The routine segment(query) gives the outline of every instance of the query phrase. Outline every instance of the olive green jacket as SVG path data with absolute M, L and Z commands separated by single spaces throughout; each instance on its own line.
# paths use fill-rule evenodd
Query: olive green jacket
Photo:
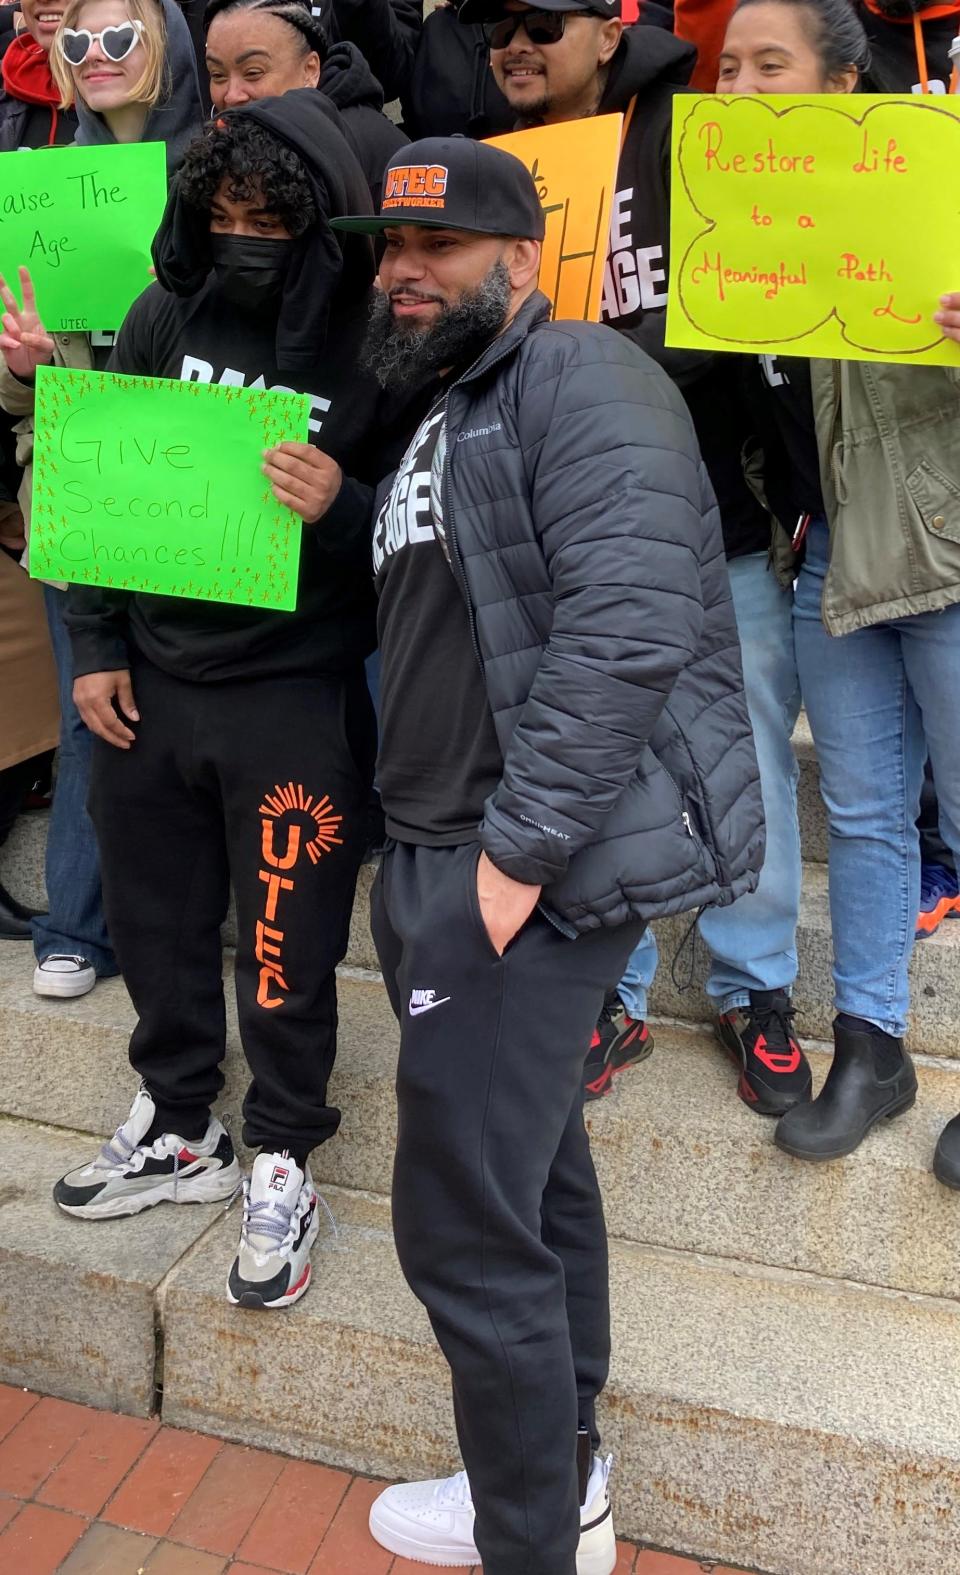
M 960 369 L 865 362 L 813 361 L 811 365 L 813 401 L 824 502 L 830 533 L 830 562 L 823 595 L 823 621 L 830 634 L 840 635 L 880 622 L 945 608 L 960 601 Z

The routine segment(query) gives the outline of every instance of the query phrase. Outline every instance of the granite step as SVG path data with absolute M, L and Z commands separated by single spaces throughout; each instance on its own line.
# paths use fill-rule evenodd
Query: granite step
M 913 1012 L 909 1036 L 912 1049 L 928 1054 L 947 1057 L 960 1056 L 960 922 L 948 921 L 936 935 L 916 946 L 911 965 Z M 801 1031 L 807 1038 L 830 1040 L 833 1015 L 832 948 L 826 869 L 822 865 L 806 864 L 798 934 L 800 974 L 795 993 Z M 655 925 L 661 952 L 661 964 L 651 996 L 652 1013 L 697 1022 L 710 1021 L 714 1011 L 702 988 L 708 961 L 704 946 L 690 931 L 690 916 L 682 915 Z M 377 960 L 369 929 L 369 892 L 375 871 L 367 865 L 362 869 L 352 920 L 346 965 L 355 969 L 377 971 Z M 29 993 L 32 959 L 29 946 L 21 942 L 19 984 L 12 994 L 19 998 Z M 10 1000 L 10 992 L 2 983 L 12 962 L 0 968 L 0 1003 Z M 8 954 L 16 943 L 3 944 L 3 956 Z M 29 1011 L 29 1003 L 20 1000 L 21 1010 Z M 104 988 L 99 985 L 92 1001 Z
M 588 1122 L 607 1205 L 610 1233 L 627 1240 L 948 1297 L 958 1295 L 957 1263 L 960 1259 L 960 1199 L 938 1186 L 930 1169 L 935 1140 L 946 1121 L 960 1109 L 960 1062 L 919 1059 L 920 1099 L 912 1112 L 878 1131 L 849 1159 L 826 1166 L 805 1165 L 782 1154 L 773 1144 L 774 1123 L 754 1115 L 735 1096 L 735 1072 L 707 1033 L 683 1022 L 655 1023 L 656 1050 L 649 1061 L 620 1078 L 611 1097 L 588 1107 Z M 111 981 L 76 1003 L 43 1003 L 31 996 L 25 1012 L 16 1010 L 23 990 L 5 972 L 12 945 L 0 950 L 0 1109 L 10 1115 L 105 1136 L 124 1115 L 134 1086 L 125 1053 L 134 1013 L 119 981 Z M 380 1194 L 389 1193 L 395 1129 L 394 1082 L 398 1033 L 381 984 L 345 977 L 340 982 L 341 1040 L 330 1096 L 344 1111 L 340 1135 L 315 1153 L 313 1168 L 319 1182 Z M 232 1022 L 220 1111 L 237 1139 L 242 1125 L 240 1109 L 247 1076 Z M 818 1083 L 830 1060 L 821 1050 L 811 1055 Z
M 51 1185 L 58 1176 L 91 1158 L 90 1136 L 0 1117 L 0 1380 L 109 1410 L 147 1417 L 155 1408 L 157 1396 L 157 1293 L 165 1278 L 223 1217 L 222 1205 L 157 1206 L 131 1221 L 80 1222 L 60 1212 L 51 1201 Z
M 732 1264 L 727 1260 L 614 1241 L 611 1256 L 615 1356 L 601 1415 L 604 1443 L 616 1453 L 615 1506 L 620 1535 L 785 1575 L 934 1574 L 954 1568 L 960 1521 L 960 1452 L 955 1377 L 960 1361 L 960 1307 L 956 1302 L 865 1289 L 844 1282 Z M 314 1289 L 282 1319 L 230 1309 L 221 1290 L 236 1238 L 232 1221 L 218 1223 L 198 1251 L 168 1274 L 159 1294 L 165 1346 L 164 1420 L 385 1477 L 442 1475 L 458 1466 L 447 1372 L 421 1310 L 404 1284 L 394 1255 L 387 1203 L 364 1193 L 329 1191 L 339 1235 L 323 1234 L 314 1253 Z
M 780 1575 L 933 1575 L 953 1569 L 960 1522 L 960 1448 L 954 1376 L 960 1368 L 960 1306 L 955 1300 L 902 1293 L 615 1239 L 611 1250 L 614 1356 L 601 1416 L 605 1445 L 616 1453 L 615 1504 L 619 1533 L 726 1563 L 744 1564 Z M 282 1316 L 231 1309 L 222 1289 L 237 1237 L 238 1215 L 210 1208 L 164 1206 L 136 1219 L 93 1225 L 57 1215 L 46 1180 L 82 1157 L 84 1138 L 9 1119 L 0 1123 L 5 1181 L 0 1256 L 0 1380 L 142 1416 L 160 1392 L 165 1422 L 383 1477 L 444 1473 L 458 1465 L 447 1375 L 423 1313 L 402 1280 L 392 1243 L 386 1199 L 333 1186 L 325 1192 L 337 1227 L 322 1226 L 310 1295 Z

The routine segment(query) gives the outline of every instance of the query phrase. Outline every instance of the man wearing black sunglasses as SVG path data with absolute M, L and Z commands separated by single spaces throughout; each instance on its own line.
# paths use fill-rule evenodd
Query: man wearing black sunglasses
M 535 6 L 503 4 L 498 14 L 486 11 L 484 26 L 496 80 L 512 109 L 526 121 L 582 118 L 597 112 L 609 66 L 621 43 L 620 0 L 548 0 Z M 475 12 L 469 0 L 460 12 L 461 20 Z
M 694 47 L 655 27 L 622 27 L 618 0 L 467 0 L 458 13 L 461 23 L 483 23 L 489 43 L 492 74 L 515 114 L 517 127 L 565 122 L 598 114 L 622 112 L 624 123 L 603 292 L 602 319 L 654 357 L 674 379 L 686 399 L 719 504 L 754 722 L 764 770 L 770 847 L 794 850 L 779 863 L 769 858 L 758 892 L 741 905 L 705 914 L 699 928 L 713 960 L 706 989 L 718 1006 L 717 1036 L 741 1070 L 739 1094 L 753 1111 L 782 1111 L 800 1095 L 810 1074 L 790 1026 L 789 991 L 795 978 L 800 871 L 790 732 L 799 701 L 793 662 L 789 596 L 766 569 L 772 523 L 745 483 L 740 455 L 752 445 L 751 426 L 736 358 L 664 347 L 668 274 L 670 147 L 673 99 L 686 86 L 695 61 Z M 619 986 L 626 1014 L 597 1024 L 583 1081 L 588 1098 L 609 1091 L 615 1073 L 647 1055 L 652 1045 L 646 1027 L 646 995 L 658 961 L 655 944 L 649 931 Z

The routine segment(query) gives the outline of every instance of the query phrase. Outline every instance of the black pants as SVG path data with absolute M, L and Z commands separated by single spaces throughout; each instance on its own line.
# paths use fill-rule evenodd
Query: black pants
M 397 1083 L 399 1126 L 393 1193 L 394 1226 L 399 1259 L 410 1287 L 424 1304 L 451 1370 L 457 1429 L 476 1505 L 476 1536 L 486 1575 L 574 1575 L 580 1521 L 575 1456 L 578 1423 L 595 1434 L 594 1403 L 607 1378 L 610 1337 L 606 1238 L 601 1198 L 583 1120 L 580 1084 L 585 1050 L 610 980 L 619 978 L 643 928 L 639 923 L 567 940 L 537 913 L 498 960 L 482 922 L 476 892 L 477 846 L 434 849 L 400 844 L 387 852 L 373 893 L 373 934 L 402 1036 Z
M 925 864 L 939 864 L 954 872 L 956 868 L 953 854 L 944 841 L 939 829 L 939 807 L 929 759 L 926 765 L 917 825 L 920 837 L 921 860 Z
M 35 757 L 0 770 L 0 848 L 6 843 L 17 819 L 27 794 L 39 774 L 38 764 L 41 757 Z
M 241 1038 L 253 1078 L 244 1105 L 246 1143 L 304 1153 L 336 1132 L 340 1112 L 327 1105 L 327 1082 L 335 1055 L 337 1020 L 335 968 L 346 951 L 375 747 L 373 718 L 362 670 L 349 679 L 281 678 L 206 684 L 180 681 L 141 660 L 131 674 L 141 721 L 129 753 L 97 740 L 89 806 L 100 845 L 105 908 L 121 969 L 140 1019 L 129 1046 L 131 1061 L 157 1103 L 158 1126 L 188 1138 L 201 1136 L 222 1083 L 225 1028 L 220 930 L 233 882 L 237 908 L 236 989 Z

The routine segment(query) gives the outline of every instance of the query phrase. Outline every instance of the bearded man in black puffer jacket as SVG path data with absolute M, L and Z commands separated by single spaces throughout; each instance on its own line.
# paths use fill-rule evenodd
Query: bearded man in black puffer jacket
M 762 807 L 717 509 L 685 404 L 666 374 L 626 337 L 594 324 L 549 321 L 549 302 L 535 289 L 544 221 L 533 180 L 518 159 L 491 146 L 451 137 L 406 146 L 387 167 L 380 217 L 337 219 L 334 227 L 386 236 L 367 359 L 384 386 L 434 382 L 435 398 L 375 512 L 374 555 L 382 671 L 379 777 L 389 840 L 373 897 L 373 933 L 401 1031 L 393 1218 L 400 1261 L 452 1368 L 458 1430 L 467 1473 L 449 1482 L 387 1489 L 371 1510 L 372 1533 L 389 1549 L 433 1565 L 482 1563 L 487 1575 L 610 1575 L 617 1556 L 593 1406 L 606 1377 L 610 1343 L 605 1230 L 579 1094 L 584 1046 L 610 980 L 617 977 L 649 917 L 731 900 L 754 885 L 764 849 Z M 339 510 L 364 505 L 362 490 L 336 476 Z

